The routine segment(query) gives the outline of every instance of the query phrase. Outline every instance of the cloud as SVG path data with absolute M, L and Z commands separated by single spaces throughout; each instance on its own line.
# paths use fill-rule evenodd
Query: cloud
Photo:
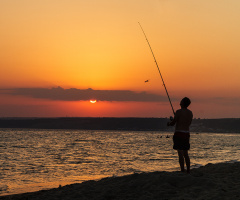
M 95 99 L 99 101 L 127 101 L 148 102 L 164 102 L 168 99 L 165 96 L 143 92 L 136 92 L 128 90 L 95 90 L 90 88 L 88 89 L 76 89 L 78 88 L 65 89 L 61 87 L 60 87 L 55 88 L 17 88 L 5 90 L 5 94 L 26 96 L 38 99 L 44 99 L 66 101 L 83 101 L 93 99 Z
M 192 102 L 204 104 L 216 104 L 224 106 L 238 106 L 239 108 L 240 104 L 240 97 L 210 97 L 208 98 L 194 98 L 193 97 Z

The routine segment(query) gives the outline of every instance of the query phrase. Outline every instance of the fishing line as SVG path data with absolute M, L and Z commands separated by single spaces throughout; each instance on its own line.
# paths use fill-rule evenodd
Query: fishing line
M 168 99 L 172 109 L 174 116 L 175 114 L 175 113 L 171 100 L 169 95 L 164 81 L 161 73 L 156 59 L 150 44 L 146 35 L 140 23 L 141 22 L 138 22 L 141 29 L 143 33 L 148 44 L 154 59 L 156 65 L 161 78 L 163 83 L 163 85 L 165 89 Z

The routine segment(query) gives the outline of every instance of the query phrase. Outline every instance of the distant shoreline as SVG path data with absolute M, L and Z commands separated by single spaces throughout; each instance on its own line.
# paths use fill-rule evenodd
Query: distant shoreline
M 98 117 L 74 117 L 44 118 L 36 118 L 0 118 L 0 128 L 22 128 L 45 129 L 70 129 L 93 130 L 117 130 L 140 131 L 174 131 L 174 127 L 167 127 L 166 125 L 169 120 L 168 118 L 136 118 L 132 117 L 124 118 Z M 225 118 L 221 119 L 194 119 L 191 126 L 191 132 L 202 132 L 225 133 L 240 133 L 240 118 Z

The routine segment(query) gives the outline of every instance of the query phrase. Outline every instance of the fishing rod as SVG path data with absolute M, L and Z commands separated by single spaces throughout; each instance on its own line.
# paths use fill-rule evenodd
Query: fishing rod
M 163 83 L 163 85 L 165 89 L 168 99 L 172 109 L 174 116 L 175 114 L 175 113 L 171 100 L 169 95 L 164 81 L 161 73 L 156 59 L 150 44 L 146 35 L 140 23 L 141 22 L 138 22 L 141 29 L 150 48 L 152 54 L 157 67 L 159 73 Z

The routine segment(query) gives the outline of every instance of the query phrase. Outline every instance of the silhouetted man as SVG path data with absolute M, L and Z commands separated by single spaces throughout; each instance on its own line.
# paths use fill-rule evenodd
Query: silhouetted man
M 189 148 L 190 150 L 190 142 L 189 144 L 190 135 L 189 128 L 191 124 L 193 116 L 192 112 L 188 109 L 188 107 L 191 103 L 190 99 L 186 97 L 182 99 L 180 103 L 181 109 L 177 110 L 173 120 L 166 125 L 170 126 L 174 126 L 176 124 L 175 128 L 175 132 L 173 138 L 173 144 L 174 142 L 173 149 L 178 150 L 179 162 L 181 169 L 181 171 L 184 172 L 184 159 L 187 167 L 187 173 L 190 173 L 190 159 L 188 153 Z

